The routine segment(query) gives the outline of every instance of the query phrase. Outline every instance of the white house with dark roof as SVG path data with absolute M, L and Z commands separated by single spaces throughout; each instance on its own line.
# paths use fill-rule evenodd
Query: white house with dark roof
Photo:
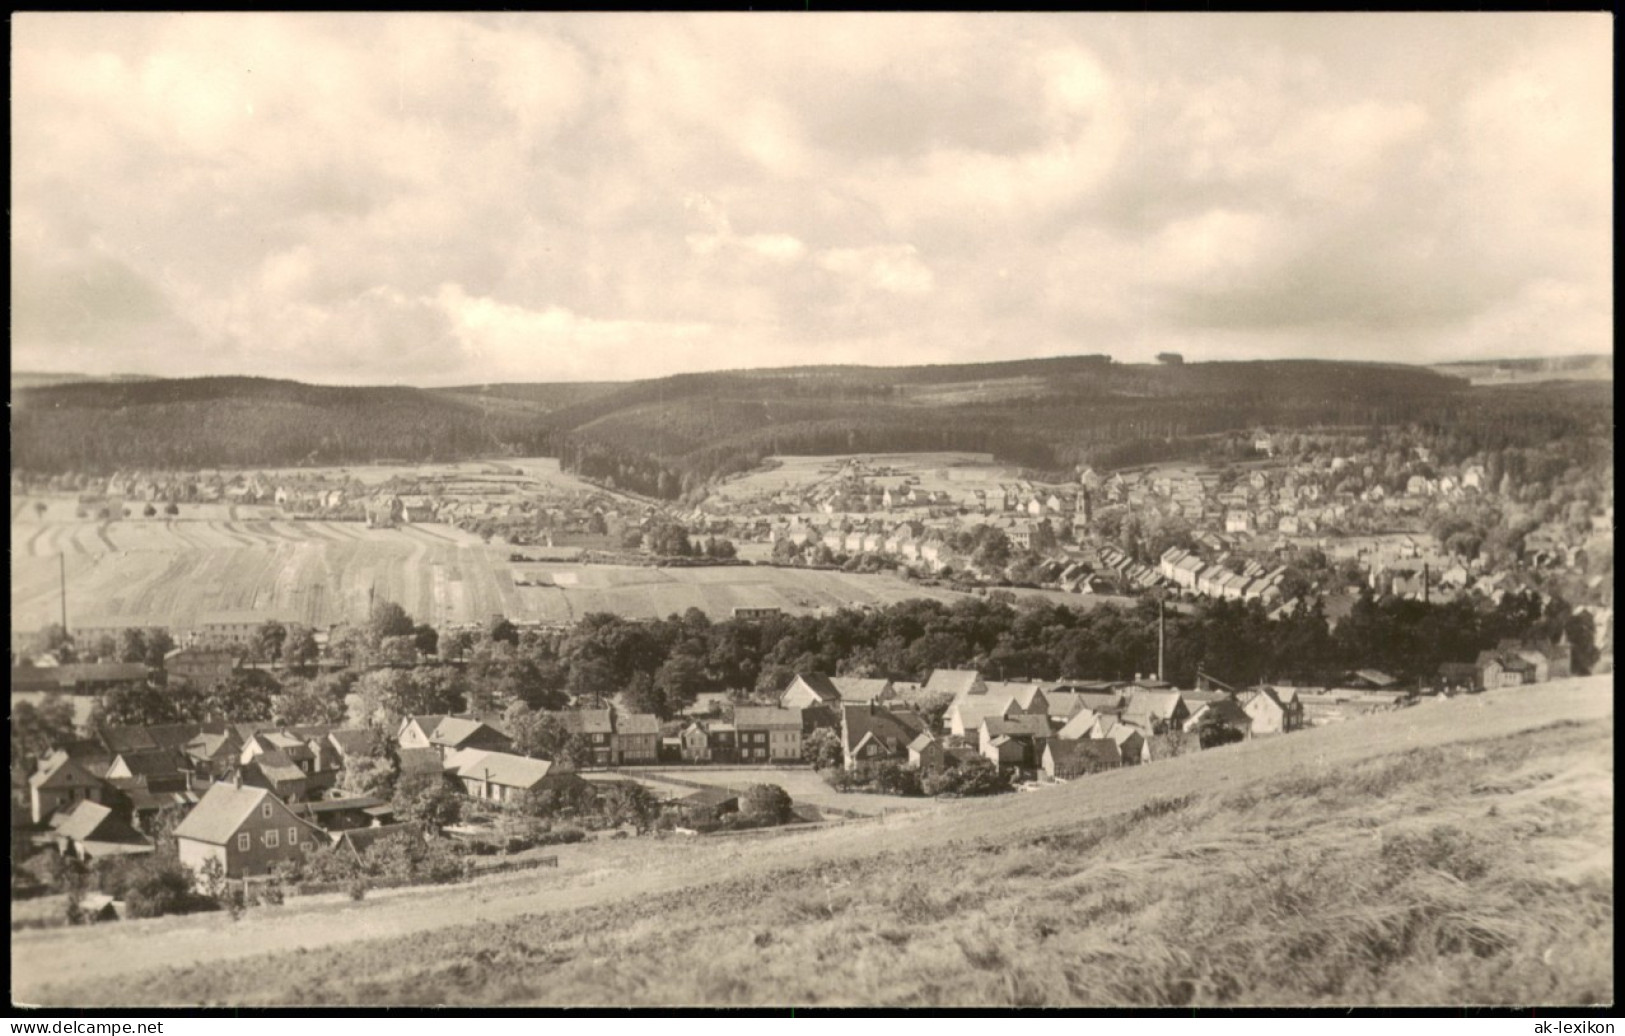
M 275 866 L 329 842 L 322 829 L 294 814 L 285 803 L 269 790 L 223 782 L 214 784 L 174 831 L 179 861 L 199 873 L 209 859 L 219 860 L 229 878 L 270 874 Z
M 31 817 L 35 824 L 43 823 L 57 811 L 74 806 L 83 801 L 102 802 L 106 796 L 106 783 L 85 765 L 59 749 L 41 761 L 39 770 L 29 778 Z

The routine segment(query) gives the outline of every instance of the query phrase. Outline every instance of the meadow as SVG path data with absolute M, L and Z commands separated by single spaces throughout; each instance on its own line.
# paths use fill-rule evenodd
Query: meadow
M 1611 681 L 1605 677 L 1500 691 L 1102 774 L 1032 794 L 956 803 L 759 839 L 632 840 L 566 847 L 561 871 L 353 904 L 256 910 L 244 919 L 165 919 L 95 929 L 13 933 L 14 996 L 40 1004 L 667 1005 L 1127 1006 L 1593 1004 L 1613 1002 L 1613 745 Z
M 943 589 L 919 587 L 895 576 L 745 566 L 665 569 L 627 566 L 510 563 L 511 549 L 443 524 L 412 524 L 393 529 L 369 529 L 361 523 L 327 521 L 135 519 L 108 522 L 32 521 L 32 513 L 11 525 L 13 630 L 32 630 L 57 620 L 60 607 L 59 555 L 65 560 L 70 625 L 80 627 L 132 624 L 184 628 L 215 615 L 247 613 L 320 627 L 363 617 L 373 596 L 398 602 L 416 619 L 438 625 L 485 622 L 495 613 L 523 622 L 568 622 L 599 610 L 629 617 L 662 617 L 696 607 L 714 618 L 729 618 L 734 607 L 777 607 L 792 615 L 846 606 L 880 606 L 919 596 L 947 600 L 962 596 Z M 519 586 L 514 575 L 548 585 Z

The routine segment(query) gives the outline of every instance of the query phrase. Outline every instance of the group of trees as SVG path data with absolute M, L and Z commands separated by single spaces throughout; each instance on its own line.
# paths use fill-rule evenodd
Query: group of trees
M 737 549 L 730 540 L 711 536 L 697 542 L 691 539 L 686 529 L 676 522 L 661 521 L 644 528 L 628 528 L 623 537 L 623 546 L 632 549 L 642 549 L 661 557 L 700 557 L 719 560 L 731 560 L 737 556 Z
M 566 632 L 520 634 L 506 619 L 447 641 L 463 664 L 407 664 L 328 671 L 238 669 L 206 686 L 160 681 L 108 691 L 98 699 L 92 722 L 147 724 L 225 719 L 289 724 L 344 723 L 392 730 L 404 716 L 463 712 L 500 713 L 524 753 L 586 762 L 591 747 L 552 715 L 578 699 L 671 718 L 705 692 L 727 691 L 740 700 L 778 693 L 798 671 L 920 680 L 937 668 L 973 668 L 1003 680 L 1128 679 L 1157 668 L 1157 612 L 1154 602 L 1081 610 L 996 592 L 950 604 L 917 599 L 870 611 L 713 622 L 698 609 L 654 621 L 591 612 Z M 1362 595 L 1334 630 L 1318 598 L 1305 599 L 1294 612 L 1272 620 L 1259 602 L 1210 601 L 1166 618 L 1164 673 L 1177 684 L 1191 685 L 1200 669 L 1230 684 L 1292 679 L 1313 682 L 1359 666 L 1381 668 L 1405 679 L 1431 678 L 1442 661 L 1467 661 L 1506 638 L 1542 638 L 1571 644 L 1575 672 L 1587 673 L 1598 656 L 1591 614 L 1574 610 L 1562 599 L 1526 591 L 1507 594 L 1495 607 L 1464 598 L 1441 604 Z M 44 750 L 71 728 L 71 712 L 63 702 L 14 709 L 13 752 L 26 757 Z M 417 638 L 421 627 L 387 601 L 362 635 L 384 642 Z

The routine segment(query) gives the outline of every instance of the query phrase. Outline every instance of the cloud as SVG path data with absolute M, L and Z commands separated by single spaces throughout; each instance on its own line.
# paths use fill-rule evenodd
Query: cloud
M 929 293 L 934 289 L 935 281 L 931 269 L 919 260 L 916 249 L 911 244 L 825 250 L 817 256 L 817 264 L 826 270 L 878 291 L 909 295 Z
M 329 380 L 466 380 L 634 377 L 654 369 L 797 364 L 810 355 L 918 363 L 1097 350 L 1137 360 L 1174 347 L 1192 359 L 1306 354 L 1423 360 L 1476 348 L 1604 350 L 1612 341 L 1612 22 L 1602 15 L 854 15 L 24 14 L 13 20 L 13 362 L 175 374 L 230 370 Z

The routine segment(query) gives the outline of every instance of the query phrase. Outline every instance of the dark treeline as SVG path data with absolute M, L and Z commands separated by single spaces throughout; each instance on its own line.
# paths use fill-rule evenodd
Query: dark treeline
M 1193 455 L 1202 437 L 1244 429 L 1377 428 L 1420 421 L 1451 444 L 1452 457 L 1471 444 L 1502 449 L 1591 432 L 1606 404 L 1595 387 L 1558 383 L 1485 390 L 1415 367 L 1297 361 L 1144 366 L 1113 364 L 1105 357 L 1067 357 L 1034 361 L 921 368 L 829 368 L 689 374 L 621 385 L 559 386 L 508 385 L 436 391 L 388 387 L 332 388 L 250 377 L 70 384 L 16 390 L 12 426 L 14 467 L 38 471 L 355 463 L 387 457 L 409 461 L 446 460 L 501 453 L 558 456 L 567 470 L 668 500 L 696 492 L 713 479 L 753 467 L 770 454 L 962 450 L 992 453 L 1001 461 L 1049 471 L 1085 462 L 1103 468 Z
M 121 468 L 195 469 L 203 467 L 354 463 L 390 457 L 414 460 L 449 459 L 543 446 L 547 430 L 535 417 L 500 418 L 422 390 L 384 387 L 334 388 L 255 378 L 201 378 L 171 381 L 75 384 L 20 390 L 15 394 L 11 428 L 13 467 L 34 471 L 104 473 Z
M 1128 609 L 1106 606 L 1087 611 L 996 593 L 951 604 L 916 599 L 874 611 L 712 622 L 697 610 L 655 622 L 591 613 L 566 635 L 521 638 L 493 655 L 489 644 L 473 644 L 472 681 L 502 676 L 521 698 L 538 705 L 560 692 L 608 697 L 620 693 L 628 707 L 669 716 L 705 691 L 778 692 L 798 671 L 920 680 L 937 668 L 971 668 L 1004 680 L 1124 680 L 1157 669 L 1158 616 L 1152 601 Z M 1273 621 L 1257 603 L 1214 602 L 1166 619 L 1165 677 L 1180 686 L 1192 686 L 1199 670 L 1235 686 L 1270 681 L 1333 683 L 1351 669 L 1376 667 L 1409 683 L 1433 680 L 1442 662 L 1468 662 L 1506 638 L 1569 640 L 1577 672 L 1587 672 L 1596 655 L 1591 618 L 1555 598 L 1544 608 L 1538 595 L 1515 592 L 1493 607 L 1461 600 L 1447 604 L 1363 597 L 1333 632 L 1318 602 Z M 522 665 L 522 676 L 504 666 Z

